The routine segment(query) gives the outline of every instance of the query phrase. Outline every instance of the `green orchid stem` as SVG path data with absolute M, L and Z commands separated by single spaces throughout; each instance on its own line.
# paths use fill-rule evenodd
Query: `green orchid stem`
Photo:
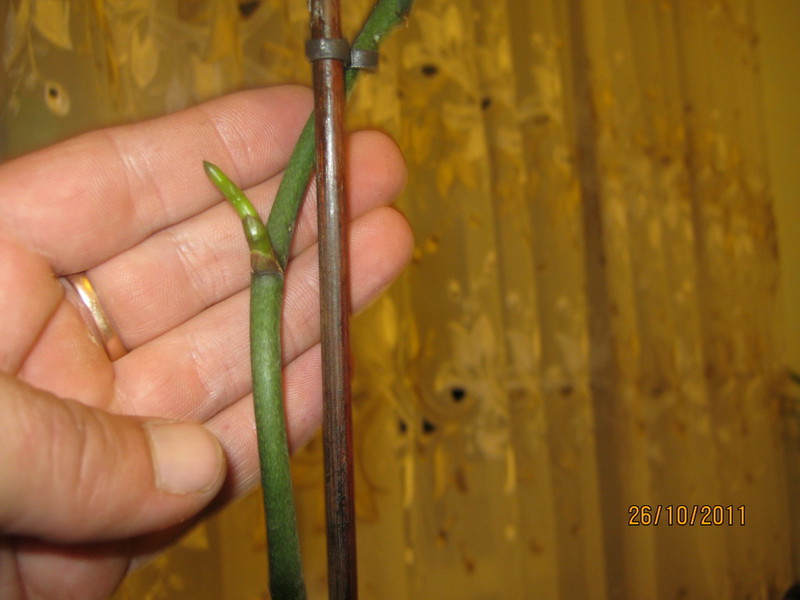
M 314 115 L 312 114 L 302 132 L 283 177 L 266 225 L 244 193 L 215 165 L 205 162 L 204 167 L 208 176 L 232 205 L 241 219 L 251 255 L 250 345 L 255 417 L 261 472 L 264 505 L 267 525 L 270 591 L 273 600 L 305 600 L 306 596 L 291 479 L 289 451 L 283 395 L 281 339 L 280 329 L 285 271 L 296 220 L 315 163 Z M 377 51 L 381 41 L 391 30 L 405 21 L 413 0 L 379 0 L 353 43 L 354 48 Z M 351 91 L 359 75 L 357 70 L 349 69 L 346 74 L 346 92 Z
M 304 127 L 294 149 L 278 190 L 275 203 L 271 211 L 266 225 L 279 263 L 284 269 L 288 260 L 290 246 L 296 220 L 315 162 L 315 147 L 314 114 L 312 113 Z M 383 39 L 395 28 L 405 22 L 414 0 L 378 0 L 352 44 L 352 48 L 377 52 Z M 346 69 L 345 88 L 347 95 L 351 93 L 360 74 L 361 69 Z
M 252 204 L 240 188 L 233 183 L 220 168 L 205 160 L 203 165 L 207 175 L 232 205 L 241 219 L 251 255 L 251 268 L 254 274 L 267 274 L 275 272 L 282 274 L 283 270 L 275 255 L 268 232 Z
M 250 310 L 251 364 L 255 405 L 255 422 L 257 431 L 263 499 L 266 515 L 270 588 L 271 598 L 278 600 L 306 600 L 306 595 L 291 478 L 289 449 L 282 393 L 283 388 L 280 343 L 281 310 L 264 310 L 265 306 L 280 307 L 283 299 L 284 280 L 282 273 L 252 273 Z
M 252 383 L 263 498 L 266 515 L 271 596 L 276 599 L 305 600 L 306 596 L 291 479 L 289 450 L 283 401 L 282 360 L 280 327 L 284 280 L 283 271 L 276 259 L 267 230 L 249 199 L 217 166 L 205 161 L 204 168 L 208 176 L 232 205 L 241 219 L 251 255 L 250 338 Z

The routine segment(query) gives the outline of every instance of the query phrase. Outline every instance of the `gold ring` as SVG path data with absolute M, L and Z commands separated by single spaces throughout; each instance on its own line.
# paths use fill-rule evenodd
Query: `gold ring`
M 95 341 L 104 348 L 110 360 L 115 360 L 124 356 L 127 352 L 119 336 L 111 324 L 88 278 L 84 272 L 61 277 L 60 280 L 66 289 L 68 293 L 77 294 L 79 301 L 75 303 L 88 326 L 90 334 Z

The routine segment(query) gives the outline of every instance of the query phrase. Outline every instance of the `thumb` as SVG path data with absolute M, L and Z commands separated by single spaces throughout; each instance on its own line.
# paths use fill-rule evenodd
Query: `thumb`
M 137 418 L 112 414 L 69 400 L 64 400 L 30 386 L 7 374 L 0 374 L 0 534 L 33 536 L 56 542 L 84 542 L 124 538 L 168 527 L 194 516 L 212 499 L 222 484 L 225 473 L 225 462 L 220 444 L 213 435 L 200 425 Z

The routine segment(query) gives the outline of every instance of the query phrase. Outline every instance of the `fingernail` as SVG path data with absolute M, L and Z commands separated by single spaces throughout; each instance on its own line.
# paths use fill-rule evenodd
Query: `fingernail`
M 218 482 L 223 467 L 221 446 L 214 436 L 200 425 L 168 422 L 156 422 L 145 425 L 149 437 L 157 487 L 163 491 L 176 494 L 184 494 L 208 491 Z

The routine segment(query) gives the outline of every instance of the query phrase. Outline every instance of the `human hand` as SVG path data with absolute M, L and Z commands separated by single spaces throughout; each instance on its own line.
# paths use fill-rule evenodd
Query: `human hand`
M 202 159 L 214 160 L 240 185 L 265 217 L 295 140 L 312 106 L 307 89 L 281 87 L 239 93 L 149 122 L 91 133 L 0 165 L 0 596 L 4 598 L 106 598 L 137 558 L 158 550 L 180 533 L 213 499 L 217 506 L 257 484 L 258 464 L 250 385 L 248 333 L 249 254 L 238 217 L 203 174 Z M 400 273 L 411 254 L 411 233 L 404 219 L 388 205 L 404 184 L 405 173 L 398 149 L 383 135 L 367 131 L 352 136 L 348 151 L 351 269 L 353 308 L 363 306 Z M 321 420 L 321 396 L 315 203 L 307 201 L 300 215 L 287 274 L 283 340 L 285 393 L 290 441 L 295 448 L 311 436 Z M 128 354 L 113 360 L 93 337 L 76 301 L 57 278 L 84 271 Z

